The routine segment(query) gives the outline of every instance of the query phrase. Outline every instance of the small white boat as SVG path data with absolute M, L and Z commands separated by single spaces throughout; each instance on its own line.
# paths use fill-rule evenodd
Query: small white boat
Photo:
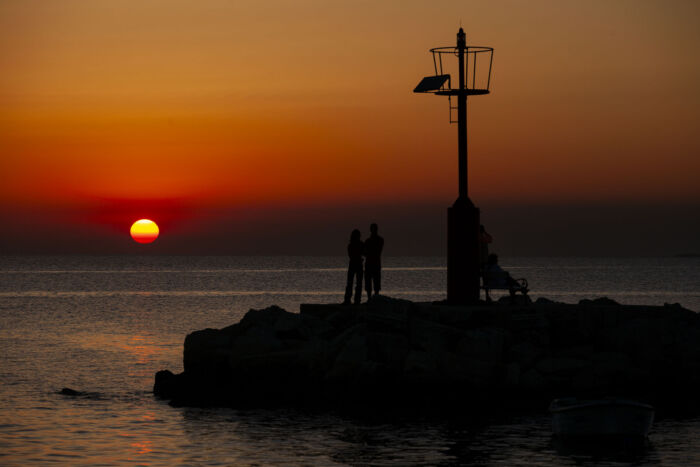
M 591 400 L 579 400 L 575 398 L 563 398 L 553 400 L 549 408 L 551 414 L 554 434 L 560 436 L 608 436 L 647 437 L 654 417 L 654 408 L 650 405 L 630 400 L 610 398 Z

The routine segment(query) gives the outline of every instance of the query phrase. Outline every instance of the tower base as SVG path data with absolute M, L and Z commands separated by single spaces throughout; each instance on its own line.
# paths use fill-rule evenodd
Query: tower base
M 449 304 L 460 305 L 469 305 L 478 303 L 480 295 L 479 231 L 480 223 L 480 212 L 468 198 L 464 200 L 460 198 L 448 210 L 447 275 L 447 300 Z

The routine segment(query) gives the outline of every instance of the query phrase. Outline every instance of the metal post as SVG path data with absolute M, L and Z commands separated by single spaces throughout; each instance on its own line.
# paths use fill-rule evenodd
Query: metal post
M 459 93 L 457 97 L 458 101 L 458 166 L 459 188 L 459 198 L 463 201 L 468 200 L 468 177 L 467 154 L 467 99 L 465 77 L 466 35 L 461 27 L 457 35 L 457 44 L 459 68 Z

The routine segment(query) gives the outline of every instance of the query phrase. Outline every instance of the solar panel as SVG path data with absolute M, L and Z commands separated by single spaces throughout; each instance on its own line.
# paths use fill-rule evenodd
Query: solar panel
M 430 76 L 423 78 L 421 82 L 417 85 L 413 92 L 416 93 L 436 91 L 440 89 L 447 80 L 451 78 L 449 74 L 444 75 Z

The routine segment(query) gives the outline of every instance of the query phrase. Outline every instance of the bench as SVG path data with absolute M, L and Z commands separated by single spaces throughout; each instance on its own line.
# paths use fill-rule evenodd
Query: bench
M 486 301 L 491 302 L 492 300 L 489 294 L 490 290 L 508 290 L 512 298 L 518 291 L 526 297 L 529 290 L 527 281 L 525 278 L 515 279 L 511 278 L 509 274 L 505 271 L 485 271 L 482 276 L 482 284 L 481 288 L 485 291 Z

